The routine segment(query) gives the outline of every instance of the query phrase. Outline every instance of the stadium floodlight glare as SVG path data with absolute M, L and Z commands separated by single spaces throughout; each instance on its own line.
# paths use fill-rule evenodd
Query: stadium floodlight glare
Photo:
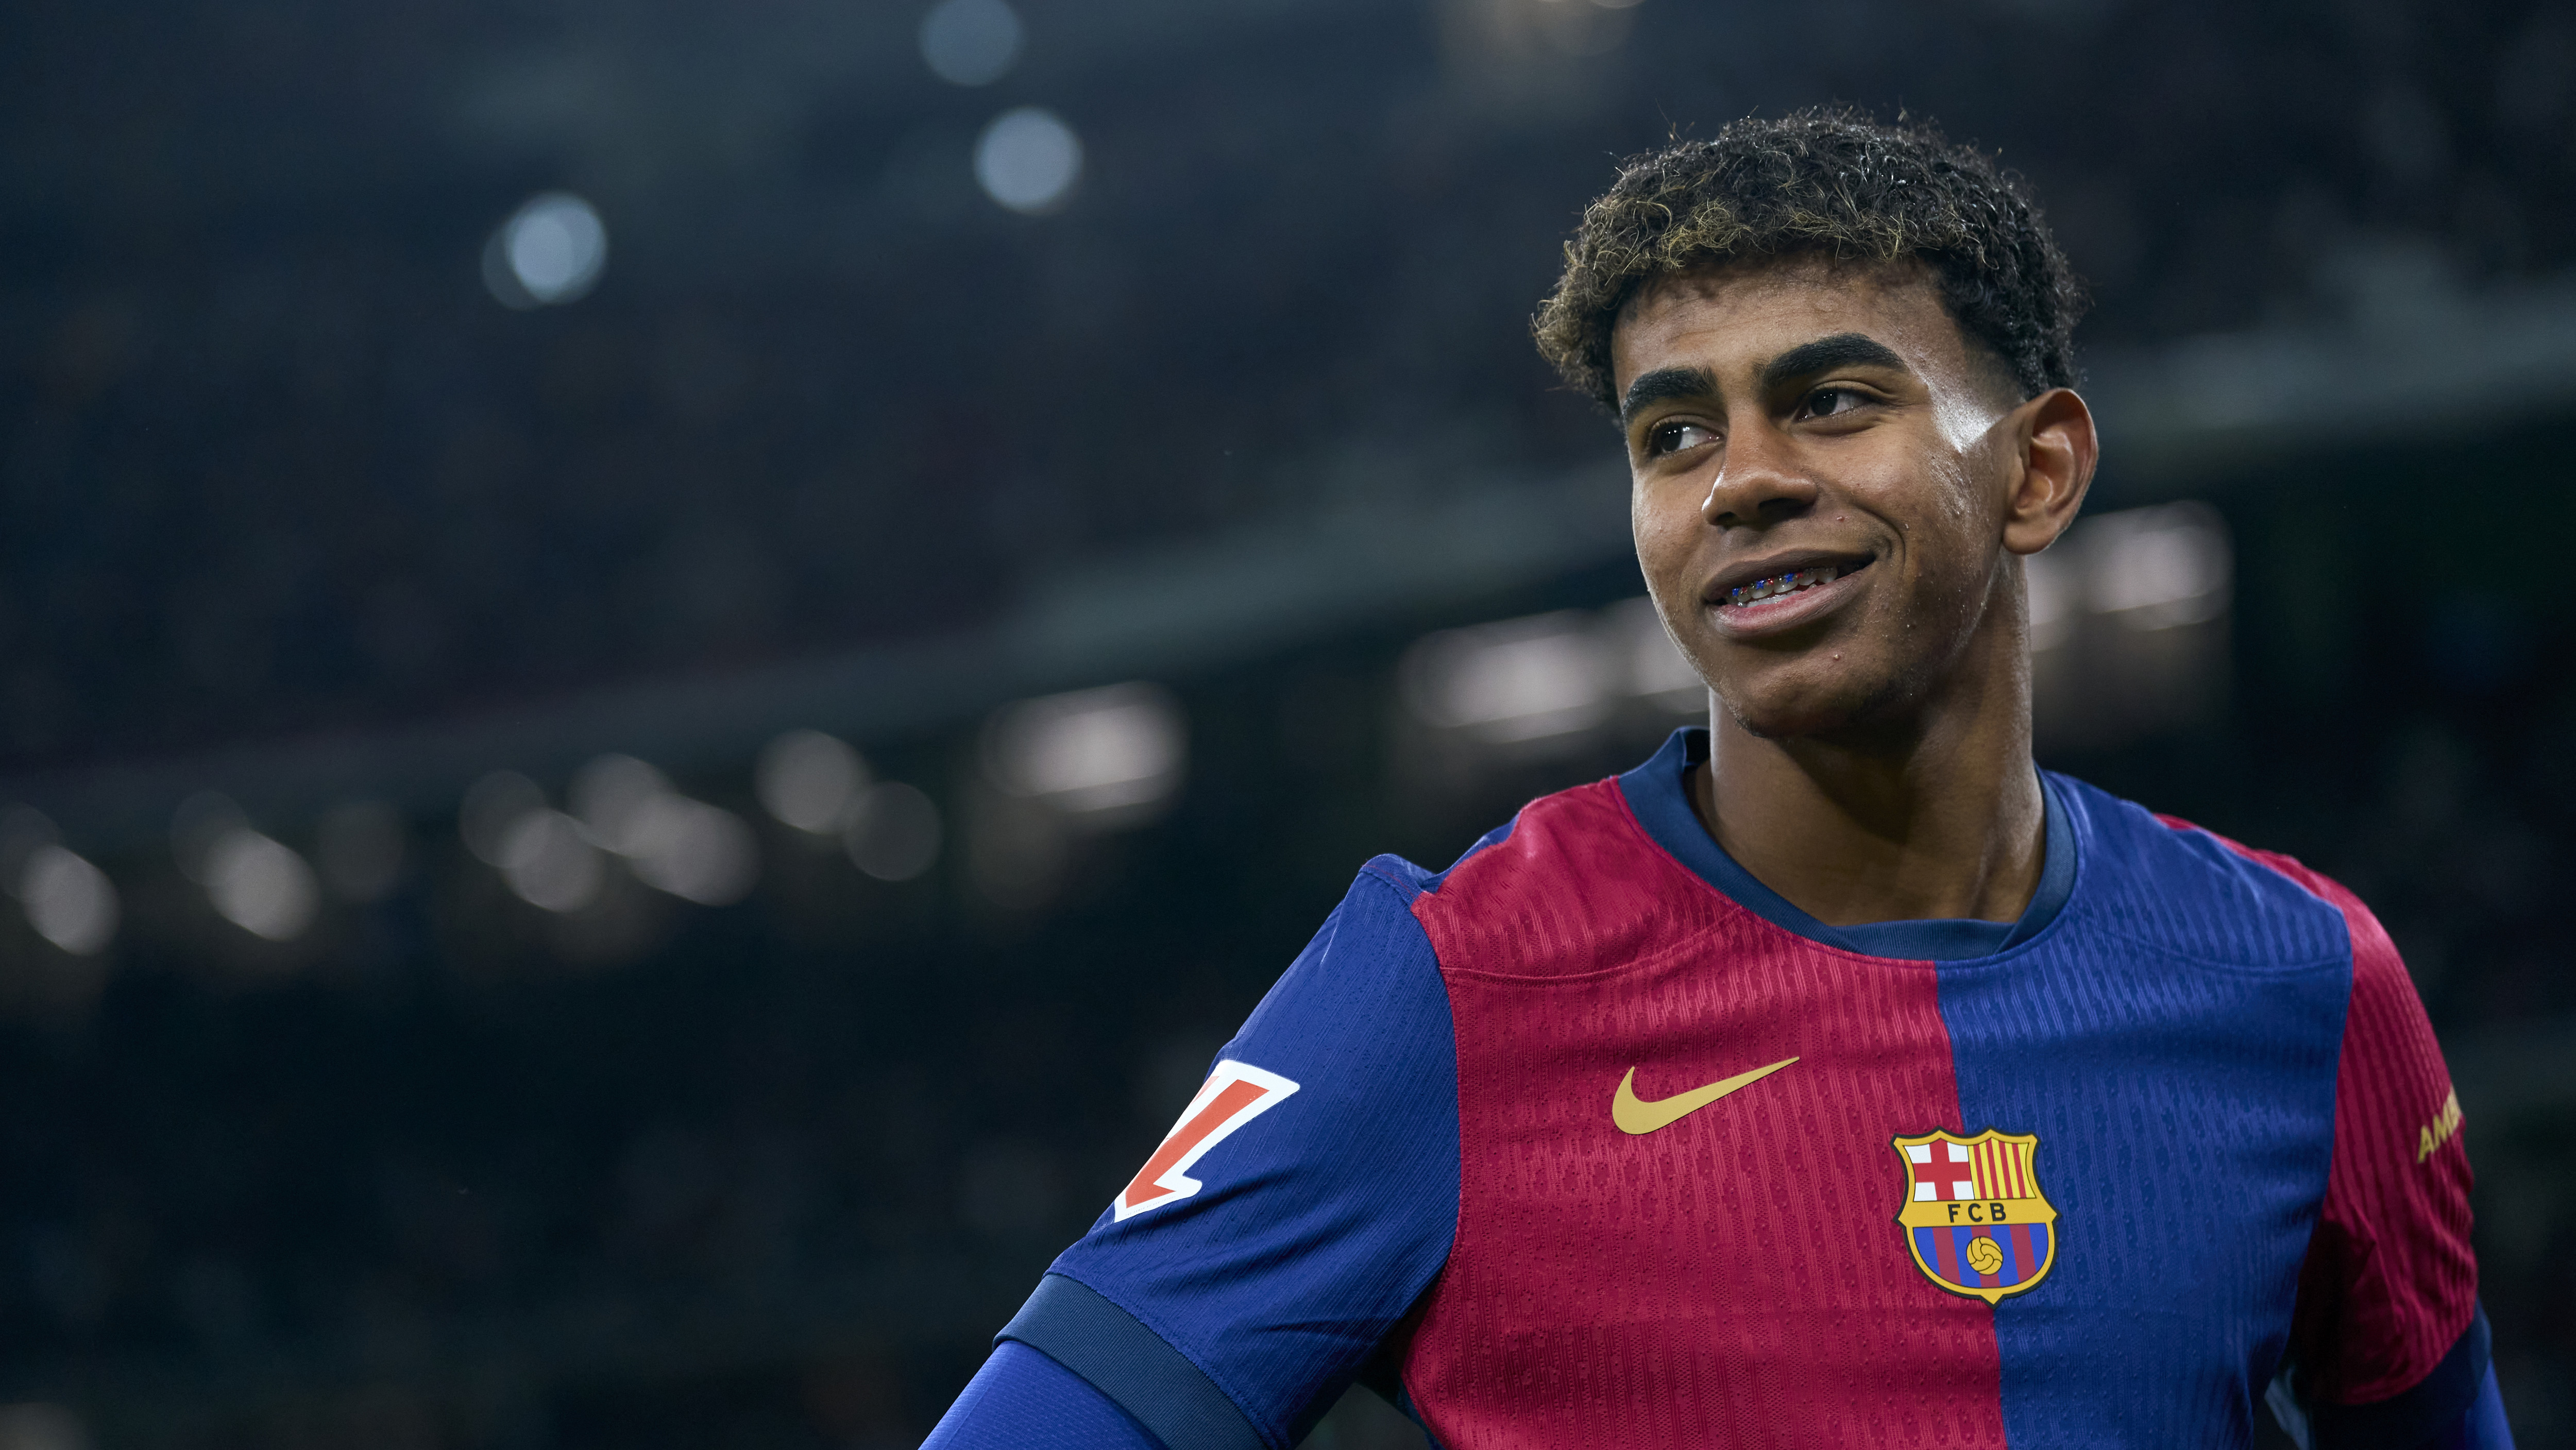
M 2127 628 L 2152 631 L 2214 621 L 2228 612 L 2232 590 L 2232 547 L 2223 518 L 2205 503 L 2188 501 L 2119 511 L 2081 519 L 2050 549 L 2023 561 L 2033 650 L 2048 651 L 2067 643 L 2083 616 L 2105 618 Z
M 696 904 L 710 906 L 730 904 L 747 895 L 758 877 L 758 853 L 752 829 L 740 816 L 717 806 L 674 794 L 652 801 L 628 862 L 633 873 L 647 885 Z
M 1495 745 L 1543 739 L 1585 730 L 1607 717 L 1623 663 L 1605 645 L 1591 619 L 1581 612 L 1565 611 L 1429 635 L 1409 649 L 1399 668 L 1403 696 L 1416 717 L 1437 728 L 1461 730 Z
M 928 67 L 943 80 L 966 88 L 992 83 L 1010 70 L 1022 49 L 1025 27 L 1006 0 L 943 0 L 925 15 L 919 31 L 920 50 Z
M 204 860 L 204 883 L 209 899 L 219 914 L 248 932 L 271 941 L 291 941 L 309 928 L 318 911 L 320 894 L 317 876 L 299 853 L 266 835 L 242 826 L 226 833 L 209 847 Z
M 2181 502 L 2102 515 L 2081 526 L 2091 565 L 2090 593 L 2095 608 L 2137 628 L 2160 629 L 2214 620 L 2229 608 L 2233 551 L 2222 518 L 2205 503 Z
M 32 928 L 57 948 L 76 957 L 94 955 L 105 948 L 117 932 L 120 899 L 105 872 L 60 844 L 46 844 L 31 852 L 16 888 Z
M 483 261 L 484 282 L 498 301 L 516 310 L 574 302 L 589 293 L 599 281 L 607 258 L 607 231 L 598 213 L 586 200 L 567 192 L 547 192 L 530 199 L 500 224 L 486 245 Z
M 604 883 L 605 866 L 599 852 L 586 838 L 578 822 L 564 813 L 541 807 L 527 811 L 501 831 L 496 864 L 513 892 L 533 905 L 560 914 L 579 910 L 595 899 Z
M 1707 686 L 1667 632 L 1650 597 L 1641 597 L 1607 608 L 1601 616 L 1602 628 L 1624 658 L 1627 691 L 1663 708 L 1695 714 L 1707 708 Z
M 2055 547 L 2024 559 L 2023 566 L 2031 645 L 2034 651 L 2048 651 L 2063 645 L 2073 634 L 2076 617 L 2082 606 L 2082 584 L 2070 550 Z
M 1188 740 L 1180 708 L 1169 692 L 1151 684 L 1129 683 L 1026 701 L 1001 710 L 986 728 L 984 756 L 988 778 L 1006 794 L 1038 800 L 1070 815 L 1118 817 L 1161 803 L 1177 789 L 1185 762 Z
M 569 812 L 580 822 L 592 843 L 629 857 L 645 854 L 653 845 L 657 808 L 674 793 L 666 777 L 655 766 L 629 755 L 609 754 L 593 758 L 574 775 L 567 792 Z
M 576 774 L 567 795 L 584 839 L 625 859 L 635 876 L 649 886 L 702 905 L 725 905 L 746 895 L 757 877 L 758 855 L 751 827 L 733 812 L 677 793 L 660 770 L 633 756 L 610 754 L 593 759 Z
M 973 163 L 977 181 L 994 201 L 1012 210 L 1033 216 L 1059 210 L 1070 197 L 1083 169 L 1083 149 L 1077 136 L 1063 120 L 1047 109 L 1031 106 L 1005 111 L 988 124 L 978 142 Z
M 816 730 L 800 729 L 783 733 L 764 748 L 755 768 L 755 793 L 765 809 L 779 822 L 812 835 L 829 836 L 841 830 L 859 793 L 868 784 L 869 770 L 857 751 L 838 738 Z

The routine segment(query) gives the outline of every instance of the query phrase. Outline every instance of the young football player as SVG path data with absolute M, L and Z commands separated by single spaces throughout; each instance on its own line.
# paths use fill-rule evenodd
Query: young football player
M 1636 554 L 1666 629 L 1711 688 L 1712 715 L 1627 774 L 1534 801 L 1442 872 L 1379 857 L 1246 1023 L 1169 1136 L 1030 1298 L 930 1445 L 1285 1449 L 1356 1379 L 1381 1388 L 1448 1450 L 1590 1446 L 2246 1446 L 2261 1400 L 2310 1447 L 2507 1446 L 2477 1290 L 2460 1111 L 2426 1016 L 2386 932 L 2352 894 L 2317 873 L 2034 767 L 2024 565 L 2076 517 L 2098 450 L 2069 349 L 2078 288 L 2025 189 L 1982 157 L 1923 130 L 1811 113 L 1740 124 L 1632 161 L 1584 216 L 1535 333 L 1564 378 L 1615 414 L 1628 456 Z

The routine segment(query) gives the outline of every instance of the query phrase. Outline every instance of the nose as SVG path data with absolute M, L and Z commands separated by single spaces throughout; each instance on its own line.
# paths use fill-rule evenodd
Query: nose
M 1798 464 L 1791 441 L 1771 426 L 1739 427 L 1728 440 L 1725 454 L 1701 508 L 1704 522 L 1718 528 L 1769 525 L 1804 512 L 1816 502 L 1819 488 Z

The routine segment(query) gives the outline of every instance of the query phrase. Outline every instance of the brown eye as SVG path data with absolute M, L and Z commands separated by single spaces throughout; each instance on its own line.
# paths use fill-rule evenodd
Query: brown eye
M 1702 425 L 1687 423 L 1670 423 L 1657 427 L 1650 437 L 1650 452 L 1657 454 L 1666 454 L 1705 446 L 1717 440 L 1714 430 Z
M 1850 411 L 1860 405 L 1863 400 L 1860 395 L 1850 390 L 1837 388 L 1826 388 L 1809 395 L 1807 413 L 1814 417 L 1827 417 Z

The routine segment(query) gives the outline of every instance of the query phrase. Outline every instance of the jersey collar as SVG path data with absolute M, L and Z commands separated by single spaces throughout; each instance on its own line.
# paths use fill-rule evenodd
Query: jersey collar
M 2016 922 L 1953 919 L 1904 920 L 1836 927 L 1818 921 L 1757 880 L 1721 848 L 1692 811 L 1684 786 L 1687 769 L 1708 759 L 1711 738 L 1704 727 L 1687 727 L 1675 731 L 1653 758 L 1616 779 L 1633 813 L 1651 837 L 1678 861 L 1738 904 L 1795 934 L 1851 952 L 1893 959 L 1959 961 L 1994 955 L 2036 935 L 2054 919 L 2072 891 L 2076 873 L 2076 846 L 2057 784 L 2040 771 L 2046 813 L 2042 877 L 2026 910 Z

